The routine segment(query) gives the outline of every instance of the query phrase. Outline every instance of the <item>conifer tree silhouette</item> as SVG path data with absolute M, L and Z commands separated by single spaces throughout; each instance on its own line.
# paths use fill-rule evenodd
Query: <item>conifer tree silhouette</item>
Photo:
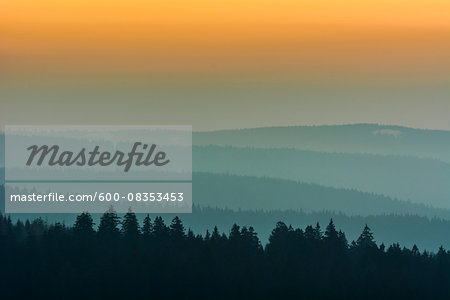
M 98 230 L 98 235 L 101 240 L 112 240 L 117 239 L 120 235 L 120 231 L 118 227 L 119 223 L 119 219 L 116 213 L 111 211 L 108 211 L 103 214 L 100 220 L 100 222 Z
M 167 237 L 168 239 L 169 230 L 170 229 L 166 226 L 162 217 L 159 216 L 155 218 L 152 228 L 153 230 L 153 235 L 157 241 L 161 241 L 166 239 Z
M 176 240 L 185 238 L 185 229 L 179 217 L 177 216 L 173 218 L 173 219 L 170 226 L 170 233 L 172 238 Z
M 130 209 L 125 215 L 122 222 L 122 232 L 125 238 L 128 239 L 137 239 L 140 233 L 139 225 L 135 214 Z
M 144 219 L 142 229 L 142 233 L 145 238 L 149 238 L 152 234 L 153 228 L 153 226 L 151 222 L 151 219 L 148 213 Z
M 330 221 L 326 228 L 325 232 L 324 237 L 325 242 L 329 244 L 335 244 L 338 239 L 338 233 L 336 229 L 332 219 L 330 219 Z
M 366 224 L 361 234 L 358 238 L 356 242 L 357 247 L 364 248 L 375 248 L 377 247 L 373 237 L 373 234 L 367 224 Z
M 85 238 L 89 238 L 93 236 L 95 232 L 93 228 L 94 224 L 92 217 L 88 212 L 83 212 L 83 213 L 77 216 L 73 229 L 75 236 L 81 239 Z

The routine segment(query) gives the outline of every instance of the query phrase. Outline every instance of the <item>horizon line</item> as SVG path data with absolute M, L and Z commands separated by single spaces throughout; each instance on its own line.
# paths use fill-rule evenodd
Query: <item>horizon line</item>
M 433 131 L 450 132 L 450 129 L 428 128 L 417 127 L 409 126 L 398 124 L 394 124 L 372 123 L 356 122 L 354 123 L 336 123 L 308 124 L 310 125 L 304 124 L 290 125 L 286 124 L 274 125 L 243 127 L 235 127 L 218 129 L 214 129 L 192 130 L 193 133 L 213 132 L 228 131 L 250 130 L 254 129 L 273 128 L 284 128 L 307 127 L 334 127 L 351 126 L 366 125 L 386 127 L 394 127 L 410 129 L 414 130 Z M 111 126 L 115 126 L 119 127 L 124 126 L 176 126 L 174 125 L 160 125 L 162 124 L 154 125 L 131 124 L 123 125 L 107 125 L 103 124 L 91 125 L 82 125 L 78 124 L 74 125 L 62 124 L 56 124 L 52 125 L 46 124 L 49 126 L 64 126 L 66 127 L 75 126 L 96 127 L 101 126 L 106 127 Z M 5 126 L 14 126 L 12 125 L 4 125 L 0 127 L 0 133 L 3 134 L 5 133 Z M 34 126 L 32 125 L 19 125 L 22 126 Z M 193 127 L 195 125 L 188 125 Z

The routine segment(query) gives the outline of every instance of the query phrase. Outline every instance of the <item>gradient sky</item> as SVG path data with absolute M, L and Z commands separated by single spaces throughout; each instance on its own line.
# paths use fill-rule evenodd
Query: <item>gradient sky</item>
M 450 0 L 369 0 L 363 1 L 299 0 L 157 1 L 131 0 L 127 1 L 81 0 L 56 1 L 44 0 L 3 0 L 0 11 L 0 124 L 192 124 L 195 130 L 282 125 L 335 124 L 364 122 L 403 125 L 422 128 L 450 129 Z

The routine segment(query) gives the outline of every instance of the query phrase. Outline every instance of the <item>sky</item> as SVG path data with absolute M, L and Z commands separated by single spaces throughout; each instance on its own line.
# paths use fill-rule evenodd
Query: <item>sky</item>
M 450 2 L 446 0 L 368 0 L 364 1 L 344 0 L 200 0 L 154 1 L 134 0 L 122 1 L 86 0 L 3 0 L 0 12 L 0 126 L 16 124 L 128 124 L 193 125 L 194 130 L 206 130 L 283 125 L 305 125 L 367 123 L 393 124 L 419 128 L 450 129 Z

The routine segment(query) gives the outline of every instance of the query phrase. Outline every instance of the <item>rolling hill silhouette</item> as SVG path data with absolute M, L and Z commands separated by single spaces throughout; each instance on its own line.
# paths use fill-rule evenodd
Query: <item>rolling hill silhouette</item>
M 410 201 L 445 208 L 450 208 L 450 165 L 439 160 L 419 158 L 408 156 L 338 153 L 319 152 L 291 149 L 238 148 L 232 147 L 204 146 L 194 146 L 193 151 L 193 171 L 263 177 L 279 178 L 339 188 L 355 189 L 366 192 L 380 194 L 406 201 Z
M 194 145 L 203 146 L 210 145 L 244 147 L 273 148 L 288 148 L 324 152 L 353 153 L 381 154 L 390 155 L 412 156 L 437 159 L 450 163 L 450 131 L 416 129 L 398 126 L 391 126 L 372 124 L 356 124 L 351 125 L 302 126 L 282 127 L 267 127 L 237 130 L 225 130 L 209 132 L 194 132 L 193 137 Z

